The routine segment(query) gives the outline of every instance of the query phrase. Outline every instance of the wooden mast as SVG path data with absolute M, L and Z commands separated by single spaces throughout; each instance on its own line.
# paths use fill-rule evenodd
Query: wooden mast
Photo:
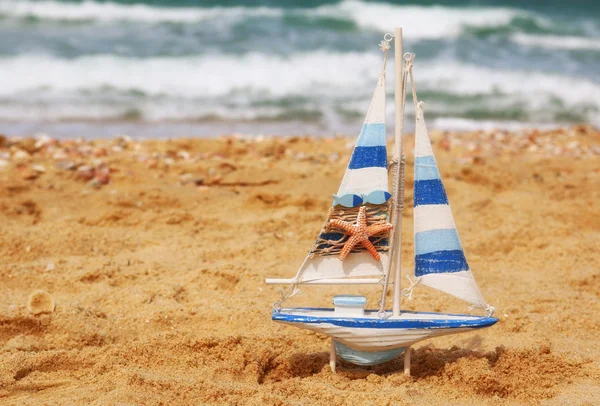
M 404 110 L 403 89 L 403 71 L 402 28 L 396 27 L 394 31 L 395 59 L 395 140 L 394 156 L 398 161 L 398 179 L 401 183 L 403 166 L 402 167 Z M 396 202 L 396 206 L 394 234 L 394 255 L 392 259 L 393 263 L 394 279 L 393 316 L 400 316 L 400 303 L 401 289 L 400 285 L 401 271 L 402 243 L 402 218 L 401 211 L 397 208 L 404 202 Z M 402 195 L 400 192 L 405 186 L 400 184 L 396 192 L 399 199 Z
M 395 59 L 395 146 L 394 153 L 395 157 L 398 161 L 398 182 L 401 182 L 395 192 L 398 199 L 403 198 L 402 192 L 404 188 L 403 177 L 404 166 L 402 162 L 403 154 L 403 138 L 405 93 L 404 88 L 403 66 L 404 64 L 402 41 L 402 29 L 398 27 L 394 29 Z M 400 316 L 401 283 L 402 243 L 402 211 L 398 208 L 403 206 L 403 202 L 396 201 L 396 206 L 394 236 L 393 240 L 395 245 L 394 255 L 392 259 L 393 263 L 394 276 L 393 316 Z M 411 360 L 411 347 L 409 346 L 405 349 L 404 356 L 404 374 L 410 376 Z

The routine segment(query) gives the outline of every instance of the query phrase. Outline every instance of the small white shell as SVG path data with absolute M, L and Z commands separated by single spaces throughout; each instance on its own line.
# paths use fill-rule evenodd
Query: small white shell
M 30 313 L 34 314 L 49 313 L 53 312 L 55 308 L 55 304 L 53 299 L 49 293 L 43 290 L 36 290 L 30 294 L 27 303 L 27 307 Z

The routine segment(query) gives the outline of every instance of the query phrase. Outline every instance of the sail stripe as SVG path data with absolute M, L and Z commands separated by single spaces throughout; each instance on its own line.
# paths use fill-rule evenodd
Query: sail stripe
M 415 256 L 415 276 L 419 277 L 427 274 L 440 273 L 449 273 L 469 270 L 463 251 L 459 249 L 460 250 L 451 250 L 437 251 Z
M 450 250 L 462 250 L 457 231 L 454 229 L 444 229 L 421 232 L 415 234 L 415 251 L 416 255 L 419 255 L 437 251 Z
M 381 146 L 386 146 L 386 129 L 384 123 L 370 123 L 372 124 L 365 123 L 362 127 L 359 137 L 357 141 L 356 146 L 364 147 Z
M 452 214 L 450 206 L 445 204 L 438 205 L 422 205 L 414 207 L 414 232 L 418 233 L 426 231 L 442 229 L 455 229 L 456 227 Z
M 366 147 L 356 146 L 348 167 L 350 169 L 360 169 L 370 167 L 376 167 L 387 168 L 387 153 L 385 145 L 381 146 L 374 146 Z
M 441 179 L 430 179 L 428 180 L 416 180 L 414 183 L 414 206 L 438 204 L 448 204 L 447 196 L 443 185 Z
M 355 194 L 359 195 L 368 194 L 375 190 L 382 190 L 387 191 L 388 187 L 388 173 L 387 168 L 375 167 L 367 167 L 367 168 L 352 170 L 347 170 L 340 188 L 338 195 L 342 194 Z
M 432 155 L 428 155 L 430 156 L 416 157 L 415 158 L 415 165 L 420 165 L 437 166 L 435 159 Z
M 423 116 L 422 104 L 418 103 L 416 111 L 414 185 L 414 221 L 415 243 L 415 276 L 420 278 L 420 283 L 450 294 L 468 302 L 477 307 L 485 307 L 485 302 L 474 280 L 462 248 L 452 213 L 435 159 Z
M 428 156 L 424 157 L 415 157 L 415 180 L 423 180 L 440 179 L 440 175 L 435 160 L 433 156 Z
M 385 119 L 385 71 L 380 76 L 362 127 L 349 163 L 336 195 L 341 197 L 349 194 L 368 195 L 375 191 L 388 192 L 388 182 Z

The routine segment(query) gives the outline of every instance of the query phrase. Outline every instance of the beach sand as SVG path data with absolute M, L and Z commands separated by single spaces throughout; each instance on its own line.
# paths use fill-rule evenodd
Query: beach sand
M 412 377 L 403 376 L 402 358 L 371 368 L 358 368 L 340 361 L 336 375 L 328 367 L 328 337 L 271 322 L 271 305 L 279 298 L 278 287 L 264 285 L 265 277 L 293 277 L 322 225 L 350 155 L 354 139 L 341 137 L 322 139 L 307 136 L 283 138 L 229 136 L 220 138 L 135 141 L 126 137 L 103 141 L 57 141 L 45 136 L 16 140 L 0 136 L 0 405 L 83 404 L 189 404 L 344 405 L 348 404 L 475 405 L 507 404 L 600 405 L 600 132 L 584 126 L 552 131 L 432 133 L 434 147 L 468 261 L 487 301 L 495 306 L 500 322 L 488 329 L 421 342 L 413 347 Z M 368 294 L 370 307 L 377 303 L 377 287 L 308 287 L 288 303 L 328 307 L 335 292 Z M 468 305 L 425 287 L 416 287 L 412 301 L 402 301 L 403 309 L 466 312 Z M 412 268 L 412 136 L 407 136 L 407 188 L 403 235 L 403 268 Z M 41 293 L 28 302 L 30 294 L 41 289 L 49 293 L 54 303 Z

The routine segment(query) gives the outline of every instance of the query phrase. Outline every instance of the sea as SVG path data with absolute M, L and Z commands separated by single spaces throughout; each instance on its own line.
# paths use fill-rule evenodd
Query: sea
M 404 50 L 415 53 L 414 74 L 419 98 L 425 102 L 426 119 L 430 128 L 463 130 L 560 126 L 583 122 L 600 127 L 600 2 L 588 0 L 421 1 L 197 0 L 0 0 L 0 134 L 20 136 L 42 132 L 61 137 L 103 137 L 126 134 L 142 137 L 206 136 L 230 133 L 258 134 L 357 134 L 383 64 L 378 44 L 397 25 L 404 29 Z M 388 65 L 388 119 L 393 120 L 393 54 Z M 414 116 L 409 92 L 407 100 L 407 122 Z

